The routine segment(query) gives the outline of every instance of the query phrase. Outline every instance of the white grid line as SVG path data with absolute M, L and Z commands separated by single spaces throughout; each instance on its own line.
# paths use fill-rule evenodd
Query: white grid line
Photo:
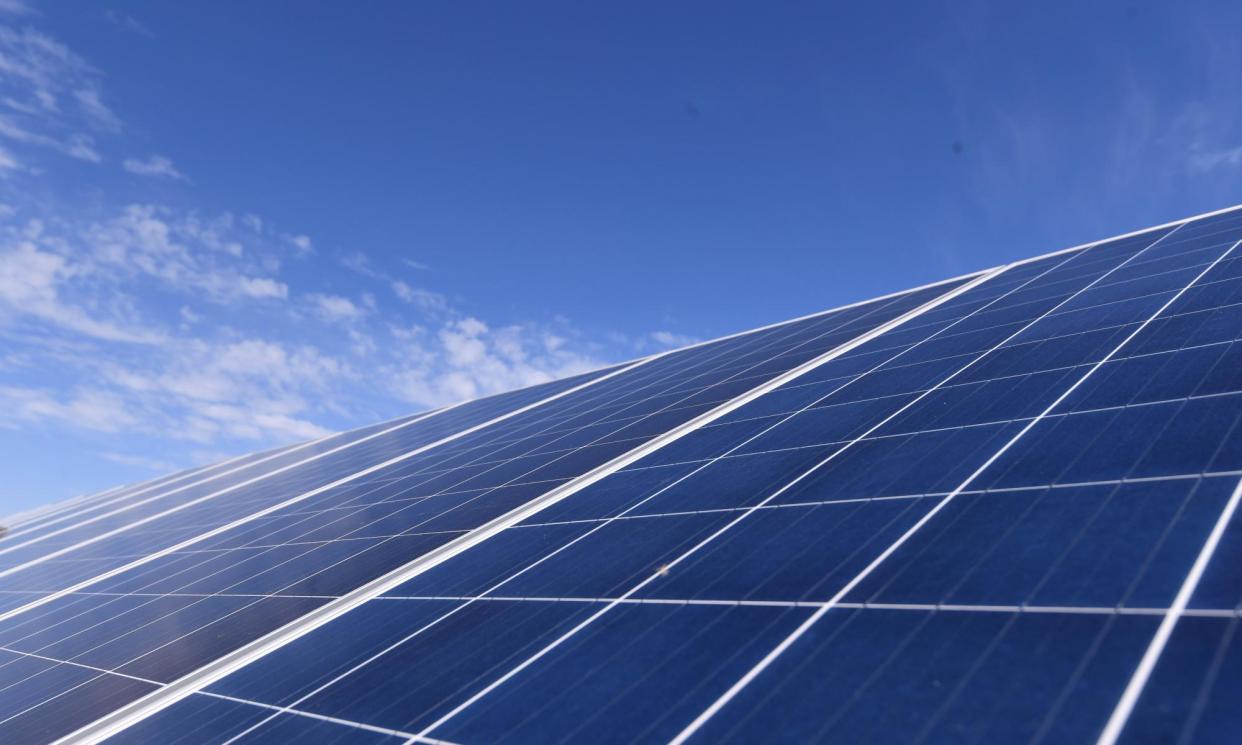
M 475 595 L 380 595 L 373 602 L 407 602 L 430 601 L 461 602 L 517 602 L 652 605 L 799 608 L 819 608 L 827 604 L 828 600 L 727 599 L 564 596 L 522 596 L 479 594 Z M 1118 615 L 1165 616 L 1172 608 L 1145 606 L 1091 606 L 1030 604 L 942 603 L 838 602 L 835 608 L 862 610 L 894 610 L 940 612 L 977 612 L 1094 615 Z M 341 595 L 283 595 L 235 593 L 145 593 L 91 592 L 82 595 L 110 597 L 271 598 L 335 600 Z M 1183 616 L 1214 618 L 1242 617 L 1242 608 L 1188 608 L 1182 610 Z M 72 660 L 54 659 L 69 664 L 80 664 Z M 19 650 L 0 647 L 17 654 Z M 120 675 L 116 670 L 101 670 Z M 36 652 L 19 652 L 32 655 Z

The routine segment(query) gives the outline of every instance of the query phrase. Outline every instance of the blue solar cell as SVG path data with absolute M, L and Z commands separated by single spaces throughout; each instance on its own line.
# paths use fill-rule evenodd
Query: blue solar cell
M 674 352 L 632 367 L 466 404 L 135 526 L 131 522 L 330 447 L 331 442 L 244 460 L 98 497 L 29 523 L 36 542 L 0 555 L 0 684 L 13 695 L 0 737 L 39 741 L 66 734 L 153 691 L 149 706 L 121 719 L 120 741 L 445 739 L 452 742 L 697 741 L 1078 741 L 1144 732 L 1191 742 L 1238 731 L 1235 624 L 1242 597 L 1242 517 L 1227 519 L 1242 498 L 1242 262 L 1242 216 L 1236 210 L 1018 264 L 965 287 L 960 280 Z M 87 525 L 57 534 L 55 514 L 98 517 Z M 768 382 L 814 359 L 783 385 Z M 200 690 L 164 708 L 179 690 Z M 261 649 L 246 646 L 278 629 Z
M 405 735 L 365 729 L 353 725 L 300 715 L 285 714 L 243 702 L 197 694 L 178 702 L 168 709 L 123 731 L 108 741 L 119 743 L 142 743 L 159 742 L 171 745 L 206 742 L 258 743 L 262 742 L 369 743 L 398 745 L 409 738 Z
M 584 739 L 599 742 L 621 743 L 665 740 L 675 734 L 680 722 L 710 703 L 713 690 L 710 681 L 729 680 L 744 672 L 780 634 L 788 632 L 807 615 L 804 610 L 787 608 L 626 605 L 606 625 L 550 654 L 523 686 L 509 688 L 454 722 L 440 734 L 451 741 L 496 742 L 575 742 Z
M 1129 667 L 1156 623 L 1150 618 L 1064 614 L 1046 615 L 988 612 L 928 612 L 893 610 L 845 610 L 825 617 L 816 637 L 797 655 L 783 656 L 772 669 L 771 687 L 747 689 L 736 703 L 743 715 L 710 719 L 701 736 L 705 742 L 796 742 L 819 741 L 866 742 L 1090 742 L 1129 673 Z
M 1239 639 L 1237 618 L 1186 617 L 1180 622 L 1144 694 L 1133 714 L 1121 741 L 1127 743 L 1154 742 L 1184 742 L 1227 743 L 1236 741 L 1238 733 L 1237 701 L 1242 700 L 1242 644 Z
M 542 493 L 564 479 L 576 477 L 724 401 L 883 322 L 944 293 L 951 284 L 674 353 L 534 409 L 404 460 L 399 467 L 371 475 L 375 489 L 356 482 L 322 490 L 312 505 L 304 502 L 221 531 L 250 537 L 237 543 L 211 535 L 163 556 L 136 553 L 140 546 L 157 547 L 195 537 L 277 500 L 239 493 L 94 543 L 80 558 L 44 561 L 3 579 L 10 590 L 49 589 L 88 579 L 91 591 L 152 598 L 183 593 L 197 598 L 183 607 L 170 608 L 148 601 L 126 610 L 86 602 L 95 596 L 72 594 L 41 617 L 49 630 L 22 640 L 43 649 L 59 635 L 75 635 L 79 620 L 123 617 L 126 624 L 147 630 L 142 636 L 108 639 L 75 654 L 75 660 L 99 659 L 129 674 L 166 682 L 302 615 L 313 608 L 442 545 Z M 392 454 L 397 442 L 382 448 L 345 452 L 352 458 L 338 465 L 326 459 L 263 486 L 279 495 L 333 478 Z M 602 420 L 612 423 L 589 439 L 573 435 Z M 222 598 L 246 598 L 240 606 L 217 602 Z M 401 500 L 396 509 L 374 508 Z M 359 452 L 373 453 L 369 460 L 358 460 Z M 429 422 L 448 417 L 452 412 L 428 418 Z
M 109 741 L 115 743 L 141 745 L 156 742 L 175 745 L 209 741 L 223 742 L 240 735 L 248 728 L 258 725 L 274 712 L 257 706 L 204 695 L 194 695 L 181 700 L 162 712 L 120 732 Z

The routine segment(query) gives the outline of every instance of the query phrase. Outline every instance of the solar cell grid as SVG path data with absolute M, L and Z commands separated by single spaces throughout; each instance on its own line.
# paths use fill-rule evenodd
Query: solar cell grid
M 114 597 L 96 595 L 60 598 L 13 621 L 12 632 L 39 649 L 47 649 L 57 636 L 74 663 L 119 670 L 125 674 L 168 681 L 212 658 L 222 648 L 240 643 L 221 630 L 222 622 L 246 640 L 305 613 L 306 608 L 324 599 L 256 597 L 280 591 L 287 595 L 318 592 L 342 593 L 361 577 L 374 576 L 454 537 L 443 532 L 384 539 L 365 547 L 336 540 L 307 551 L 302 545 L 274 559 L 269 549 L 251 563 L 237 563 L 235 555 L 225 556 L 209 567 L 196 555 L 189 570 L 172 555 L 93 585 L 92 590 L 115 591 L 127 581 L 141 587 L 123 586 L 124 593 L 151 587 L 151 577 L 166 583 L 154 590 L 164 594 L 185 589 L 185 582 L 196 582 L 200 594 L 187 608 L 159 608 L 149 598 L 139 602 L 137 620 L 133 608 L 121 611 L 129 617 L 110 626 L 129 629 L 122 638 L 109 638 L 106 625 L 96 621 L 119 601 Z M 702 389 L 728 385 L 743 372 L 761 380 L 781 370 L 770 361 L 778 357 L 784 365 L 794 366 L 859 333 L 848 326 L 870 316 L 868 323 L 880 323 L 945 292 L 940 288 L 842 312 L 840 318 L 822 317 L 721 343 L 730 354 L 725 364 L 715 364 L 715 379 L 697 388 L 686 383 L 686 358 L 664 366 L 661 360 L 644 366 L 648 381 L 664 382 L 664 389 L 681 389 L 681 400 L 702 396 Z M 649 391 L 651 382 L 629 390 L 622 384 L 605 404 L 628 398 L 657 412 L 670 406 Z M 191 636 L 204 639 L 211 653 L 199 660 L 186 660 L 179 650 L 201 644 L 183 634 L 172 638 L 154 632 L 158 627 L 192 628 Z M 692 368 L 721 357 L 722 350 L 707 345 L 687 356 Z M 239 610 L 233 601 L 243 593 L 221 598 L 222 589 L 235 589 L 239 582 L 247 582 L 248 600 Z M 565 412 L 578 415 L 573 408 L 549 406 L 540 412 L 562 422 Z M 492 512 L 502 511 L 510 505 L 500 499 L 490 500 Z M 610 455 L 606 450 L 585 464 L 592 465 Z M 697 409 L 684 407 L 683 418 L 690 419 Z M 170 653 L 160 651 L 172 641 L 177 645 Z M 317 559 L 321 570 L 307 572 Z M 619 429 L 633 427 L 621 420 Z M 108 663 L 97 666 L 91 658 Z M 623 451 L 634 446 L 625 442 Z
M 240 509 L 234 504 L 236 500 L 231 499 L 220 503 L 213 504 L 207 506 L 207 510 L 232 509 L 233 511 L 230 516 L 237 514 L 250 508 L 251 504 L 244 504 L 240 505 Z M 198 526 L 194 526 L 185 531 L 190 534 L 194 534 Z M 432 457 L 440 457 L 445 450 L 439 450 Z M 139 541 L 138 544 L 147 547 L 151 546 L 150 542 L 143 542 Z M 125 539 L 133 541 L 133 534 L 125 536 Z M 267 490 L 273 490 L 271 484 L 266 484 Z M 331 494 L 327 497 L 331 500 Z M 222 518 L 216 517 L 217 521 Z
M 54 529 L 66 522 L 79 520 L 97 513 L 105 508 L 125 503 L 156 490 L 169 487 L 204 475 L 265 457 L 271 453 L 261 452 L 238 456 L 224 461 L 181 472 L 161 476 L 141 483 L 119 487 L 95 494 L 69 500 L 64 503 L 30 513 L 5 522 L 12 529 L 0 542 L 0 546 L 6 547 L 18 541 L 11 540 L 21 536 L 23 542 Z
M 31 585 L 21 573 L 28 572 L 40 577 L 62 556 L 80 557 L 85 551 L 106 551 L 116 544 L 134 543 L 145 526 L 166 524 L 200 507 L 216 517 L 215 527 L 264 509 L 272 509 L 292 494 L 338 479 L 343 464 L 349 469 L 375 467 L 375 461 L 391 457 L 395 449 L 429 447 L 449 429 L 451 438 L 463 426 L 477 426 L 498 415 L 506 417 L 546 395 L 563 395 L 564 391 L 592 382 L 593 374 L 464 404 L 449 411 L 433 412 L 316 441 L 305 451 L 290 455 L 298 460 L 266 462 L 260 470 L 247 469 L 231 475 L 224 483 L 214 480 L 198 481 L 147 498 L 142 511 L 128 511 L 113 518 L 111 522 L 89 522 L 81 527 L 86 533 L 66 535 L 9 553 L 0 567 L 0 588 L 4 578 L 17 575 L 4 590 L 20 590 Z M 110 568 L 97 563 L 82 567 L 78 574 L 59 578 L 65 582 Z M 167 537 L 168 543 L 143 541 L 144 555 L 174 543 L 176 536 Z M 60 585 L 40 579 L 33 581 L 46 590 L 60 589 Z
M 228 513 L 231 504 L 248 496 L 270 505 L 292 492 L 309 489 L 339 477 L 343 468 L 350 472 L 366 468 L 411 448 L 426 447 L 433 442 L 535 402 L 581 385 L 609 372 L 602 371 L 466 403 L 447 410 L 418 415 L 334 435 L 281 451 L 246 465 L 231 468 L 206 479 L 196 479 L 170 490 L 158 489 L 137 502 L 63 528 L 36 541 L 0 547 L 0 578 L 86 545 L 90 545 L 203 503 L 213 502 L 209 508 Z
M 871 543 L 881 548 L 897 538 L 901 530 L 927 513 L 919 511 L 916 500 L 885 500 L 878 502 L 835 506 L 849 510 L 848 514 L 832 513 L 830 505 L 818 505 L 807 510 L 795 509 L 762 511 L 764 516 L 777 516 L 765 524 L 758 524 L 749 535 L 739 534 L 735 539 L 736 545 L 720 549 L 716 552 L 725 559 L 725 564 L 705 558 L 688 568 L 666 567 L 664 576 L 658 569 L 654 574 L 647 574 L 660 562 L 692 546 L 695 541 L 713 535 L 712 529 L 718 530 L 725 517 L 696 515 L 669 516 L 668 521 L 674 523 L 662 530 L 649 524 L 630 529 L 631 540 L 599 538 L 596 544 L 579 543 L 581 549 L 572 555 L 562 555 L 560 566 L 547 564 L 506 583 L 506 594 L 516 597 L 540 597 L 559 598 L 570 597 L 607 598 L 611 596 L 628 597 L 622 590 L 627 582 L 646 576 L 661 587 L 656 597 L 675 600 L 719 600 L 727 603 L 745 599 L 755 599 L 755 593 L 774 590 L 785 592 L 788 600 L 801 599 L 807 593 L 824 592 L 821 585 L 833 579 L 833 568 L 841 577 L 848 577 L 860 570 L 860 552 L 863 556 Z M 508 680 L 504 677 L 517 669 L 519 674 L 527 668 L 519 669 L 524 662 L 510 662 L 509 672 L 496 671 L 491 684 L 485 684 L 486 676 L 481 674 L 476 684 L 480 690 L 511 700 L 507 703 L 483 704 L 484 696 L 473 700 L 466 698 L 467 706 L 483 705 L 493 712 L 491 724 L 463 725 L 460 731 L 450 728 L 445 733 L 435 728 L 435 721 L 425 716 L 414 729 L 425 734 L 441 734 L 451 740 L 456 736 L 466 739 L 491 739 L 505 732 L 518 732 L 513 713 L 527 711 L 534 705 L 533 697 L 546 688 L 536 680 L 529 680 L 500 694 L 500 685 L 488 691 L 488 686 Z M 1081 281 L 1068 298 L 1053 296 L 1061 306 L 1053 306 L 1060 314 L 1044 309 L 1038 319 L 1056 325 L 1063 335 L 1081 336 L 1097 329 L 1074 329 L 1063 321 L 1081 307 L 1090 307 L 1098 299 L 1091 296 L 1114 292 L 1117 287 L 1134 285 L 1123 276 L 1119 280 L 1120 269 L 1115 261 L 1113 266 L 1097 267 L 1097 276 L 1091 278 L 1092 285 L 1084 288 Z M 556 654 L 559 646 L 570 644 L 564 637 L 551 637 L 544 633 L 539 639 L 544 645 L 531 644 L 532 652 L 525 659 L 533 661 L 529 667 L 546 665 L 549 670 L 557 663 L 543 663 L 541 653 L 546 649 L 548 656 Z M 367 686 L 393 672 L 380 657 L 355 672 L 354 676 L 373 675 L 369 681 L 354 681 L 353 690 L 366 690 Z M 559 624 L 559 628 L 579 634 L 588 627 L 579 616 L 571 616 Z M 1068 261 L 1060 275 L 1051 272 L 1044 280 L 1061 283 L 1061 275 L 1077 276 L 1081 280 L 1091 276 L 1082 274 Z M 579 673 L 589 656 L 583 655 L 576 664 L 572 661 L 561 662 L 559 666 L 566 676 L 576 669 Z M 1039 369 L 1017 371 L 1010 365 L 1008 376 L 1024 375 L 1023 380 L 1030 380 Z M 1180 254 L 1198 253 L 1200 241 L 1178 246 Z M 538 718 L 538 725 L 545 736 L 550 732 L 559 735 L 546 718 Z M 900 438 L 902 456 L 919 451 L 905 438 Z M 1047 341 L 1051 334 L 1030 334 L 1035 341 L 1021 343 L 1036 346 Z M 461 570 L 446 564 L 438 574 L 460 577 Z M 1133 297 L 1142 298 L 1149 294 L 1147 286 L 1128 290 Z M 797 548 L 790 556 L 788 551 L 775 562 L 773 552 L 790 546 Z M 1120 256 L 1131 264 L 1141 260 L 1142 253 Z M 298 704 L 316 711 L 316 696 Z M 615 717 L 602 726 L 612 733 L 619 724 Z M 512 565 L 515 555 L 509 551 L 500 563 Z M 581 685 L 563 689 L 549 683 L 547 689 L 580 691 Z M 773 614 L 799 611 L 792 608 L 778 608 L 768 611 Z M 350 688 L 350 680 L 342 680 L 329 687 Z M 890 471 L 890 468 L 877 468 L 872 457 L 867 459 L 873 471 Z M 1023 296 L 1015 304 L 1034 312 Z M 941 415 L 944 407 L 929 403 L 928 409 Z M 1029 395 L 1008 397 L 1029 405 Z M 609 700 L 616 690 L 609 690 L 607 696 L 601 694 L 594 701 Z M 1131 246 L 1132 250 L 1141 249 L 1145 252 L 1155 247 L 1150 244 L 1143 246 Z M 263 663 L 249 672 L 253 676 L 261 675 Z M 1134 316 L 1118 315 L 1109 320 L 1125 321 Z M 479 559 L 478 553 L 463 555 L 462 560 Z M 842 555 L 829 549 L 837 547 L 851 550 Z M 1011 318 L 1003 309 L 996 309 L 998 317 Z M 1083 351 L 1088 355 L 1100 345 L 1095 343 Z M 405 717 L 418 706 L 401 708 Z M 1025 355 L 1030 362 L 1040 361 L 1040 356 Z M 330 698 L 326 690 L 317 694 L 326 701 Z M 791 588 L 801 589 L 803 594 L 788 594 Z M 394 594 L 412 591 L 411 586 L 397 590 Z M 687 492 L 702 493 L 709 489 L 687 489 Z M 561 652 L 565 659 L 572 660 L 572 652 Z M 595 585 L 582 581 L 584 577 L 597 580 Z M 761 595 L 756 599 L 769 600 L 772 595 Z M 630 638 L 622 633 L 611 640 Z M 486 721 L 485 713 L 472 718 Z M 864 482 L 864 488 L 873 490 L 875 486 Z M 344 711 L 338 709 L 337 714 L 350 718 Z M 833 480 L 840 479 L 840 473 L 833 472 Z M 718 676 L 703 674 L 701 680 Z M 797 732 L 790 732 L 791 739 L 797 739 Z M 784 521 L 780 518 L 788 515 L 797 515 Z M 981 325 L 988 329 L 992 326 L 984 321 Z M 551 676 L 552 672 L 531 674 Z M 347 693 L 335 696 L 337 702 Z M 741 417 L 745 408 L 734 414 Z M 801 530 L 801 537 L 791 531 Z M 247 672 L 243 670 L 237 677 L 245 676 Z M 807 715 L 807 721 L 814 721 L 814 717 Z M 606 607 L 623 607 L 618 603 Z M 1005 348 L 1002 341 L 996 349 Z M 417 587 L 419 579 L 410 584 Z M 455 714 L 449 709 L 450 720 Z M 486 588 L 475 588 L 476 593 Z M 1106 266 L 1102 258 L 1098 263 Z M 567 704 L 568 709 L 578 708 Z M 563 532 L 565 526 L 557 526 Z M 333 704 L 324 703 L 330 709 Z M 870 491 L 872 497 L 878 492 Z M 750 732 L 752 738 L 758 733 Z
M 98 541 L 61 542 L 54 527 L 119 506 L 140 517 L 142 498 L 257 463 L 246 459 L 104 495 L 31 522 L 33 564 L 0 574 L 0 734 L 17 741 L 77 738 L 172 742 L 363 741 L 423 742 L 716 741 L 1229 741 L 1238 731 L 1237 625 L 1242 606 L 1242 532 L 1235 514 L 1242 492 L 1242 212 L 1225 211 L 675 352 L 585 379 L 470 408 L 460 421 L 436 414 L 427 432 L 357 449 L 134 525 L 95 520 L 82 536 L 126 526 Z M 462 428 L 538 401 L 556 389 L 565 394 L 468 432 Z
M 31 559 L 46 555 L 59 548 L 96 537 L 106 532 L 195 498 L 275 469 L 288 462 L 293 452 L 304 458 L 317 442 L 311 442 L 273 452 L 232 460 L 218 466 L 192 471 L 178 478 L 162 480 L 125 491 L 85 508 L 71 511 L 54 519 L 45 521 L 36 528 L 16 533 L 0 545 L 0 567 L 10 568 Z M 336 444 L 349 441 L 349 436 L 344 436 Z

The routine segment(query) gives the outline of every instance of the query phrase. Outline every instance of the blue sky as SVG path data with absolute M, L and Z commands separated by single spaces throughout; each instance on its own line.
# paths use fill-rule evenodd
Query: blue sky
M 930 3 L 864 8 L 856 3 L 43 3 L 0 1 L 0 513 L 648 353 L 1242 201 L 1242 9 L 1235 3 Z

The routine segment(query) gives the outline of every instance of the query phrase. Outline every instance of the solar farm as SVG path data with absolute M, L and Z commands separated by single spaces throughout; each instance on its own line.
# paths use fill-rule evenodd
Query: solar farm
M 1242 209 L 1234 208 L 1076 247 L 582 374 L 111 490 L 8 519 L 0 543 L 0 743 L 520 743 L 603 742 L 1206 743 L 1242 741 L 1242 515 Z

